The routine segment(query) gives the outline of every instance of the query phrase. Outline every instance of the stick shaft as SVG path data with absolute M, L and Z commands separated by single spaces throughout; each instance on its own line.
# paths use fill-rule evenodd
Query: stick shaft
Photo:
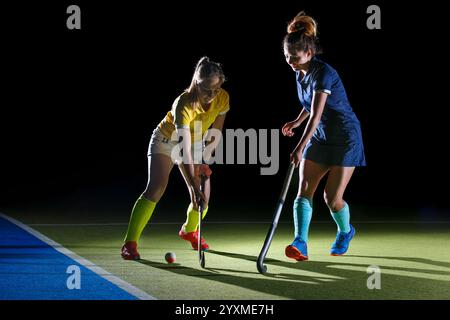
M 267 268 L 264 265 L 264 260 L 265 258 L 273 238 L 273 236 L 277 227 L 278 223 L 286 197 L 290 184 L 295 167 L 291 162 L 286 177 L 284 181 L 281 193 L 276 208 L 272 223 L 270 228 L 265 239 L 264 244 L 258 257 L 257 264 L 258 271 L 261 273 L 265 273 Z

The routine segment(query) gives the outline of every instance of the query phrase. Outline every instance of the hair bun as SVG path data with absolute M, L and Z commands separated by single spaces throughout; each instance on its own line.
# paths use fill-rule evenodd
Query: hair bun
M 294 18 L 289 24 L 287 28 L 287 32 L 290 33 L 297 32 L 301 32 L 306 36 L 312 37 L 316 37 L 317 35 L 317 24 L 315 20 L 311 17 L 306 15 L 303 10 L 301 12 L 297 14 Z

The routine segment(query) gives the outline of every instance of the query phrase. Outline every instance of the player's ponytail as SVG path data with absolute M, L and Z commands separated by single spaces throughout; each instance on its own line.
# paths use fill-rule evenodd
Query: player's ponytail
M 195 81 L 199 81 L 203 79 L 215 76 L 219 77 L 222 83 L 225 81 L 225 77 L 222 68 L 221 64 L 211 61 L 208 56 L 204 56 L 197 62 L 193 78 L 192 80 Z
M 226 80 L 221 64 L 210 60 L 208 56 L 204 56 L 197 62 L 191 82 L 190 86 L 185 90 L 188 94 L 189 100 L 194 106 L 194 107 L 198 107 L 199 101 L 197 90 L 197 85 L 199 81 L 212 77 L 217 76 L 220 80 L 222 84 Z
M 305 51 L 312 50 L 313 55 L 321 53 L 321 49 L 319 43 L 317 35 L 318 34 L 317 23 L 312 17 L 306 15 L 304 11 L 300 11 L 289 23 L 287 29 L 287 34 L 282 42 L 285 47 L 286 45 L 299 51 Z

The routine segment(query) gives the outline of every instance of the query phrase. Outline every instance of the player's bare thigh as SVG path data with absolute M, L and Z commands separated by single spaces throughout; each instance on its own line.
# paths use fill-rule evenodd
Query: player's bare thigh
M 317 163 L 313 161 L 305 159 L 302 159 L 299 168 L 299 188 L 298 192 L 297 197 L 306 197 L 312 199 L 320 181 L 329 170 L 329 166 Z
M 158 202 L 161 198 L 164 193 L 168 183 L 170 173 L 172 169 L 174 164 L 172 160 L 168 155 L 156 153 L 148 157 L 148 179 L 146 188 L 143 195 L 146 199 L 156 202 Z

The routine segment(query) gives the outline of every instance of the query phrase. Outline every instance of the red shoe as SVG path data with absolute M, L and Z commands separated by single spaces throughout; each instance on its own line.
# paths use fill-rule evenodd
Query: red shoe
M 122 247 L 121 251 L 121 255 L 123 259 L 128 260 L 139 260 L 140 258 L 140 256 L 137 250 L 137 242 L 135 241 L 127 241 Z
M 285 255 L 290 258 L 294 259 L 298 261 L 304 261 L 308 260 L 308 256 L 304 254 L 297 248 L 293 245 L 288 245 L 285 249 Z
M 186 233 L 183 229 L 183 227 L 182 227 L 179 232 L 179 237 L 187 241 L 191 242 L 192 247 L 194 250 L 198 250 L 198 231 Z M 202 236 L 201 241 L 202 250 L 208 250 L 209 248 L 208 244 L 205 241 L 203 237 Z

